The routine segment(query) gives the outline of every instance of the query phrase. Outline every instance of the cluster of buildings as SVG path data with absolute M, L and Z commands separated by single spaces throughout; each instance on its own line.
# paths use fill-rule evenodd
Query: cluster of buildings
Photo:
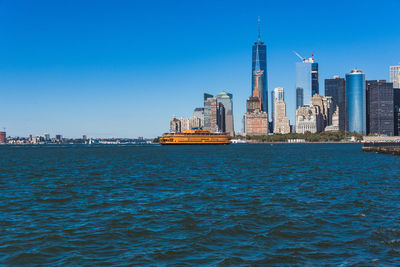
M 270 122 L 268 114 L 268 102 L 266 46 L 260 39 L 260 32 L 257 39 L 252 48 L 252 86 L 250 96 L 247 100 L 247 110 L 244 116 L 244 131 L 246 135 L 286 134 L 291 132 L 300 133 L 318 133 L 324 131 L 347 131 L 365 134 L 378 134 L 391 136 L 400 134 L 400 66 L 390 66 L 390 83 L 383 80 L 366 80 L 365 75 L 360 69 L 354 69 L 342 78 L 338 76 L 325 80 L 325 96 L 320 95 L 318 62 L 315 62 L 313 53 L 310 58 L 305 58 L 294 52 L 302 60 L 296 64 L 296 118 L 295 125 L 291 126 L 286 114 L 286 109 L 284 88 L 275 88 L 271 93 Z
M 285 90 L 281 86 L 271 91 L 271 107 L 268 106 L 267 47 L 261 40 L 259 26 L 258 41 L 252 46 L 252 55 L 251 90 L 250 95 L 246 102 L 246 112 L 243 118 L 245 135 L 258 135 L 300 133 L 312 133 L 342 131 L 356 132 L 363 134 L 375 134 L 391 136 L 400 134 L 400 66 L 390 66 L 390 82 L 383 80 L 366 80 L 365 74 L 359 69 L 353 69 L 342 78 L 338 76 L 324 80 L 325 96 L 320 94 L 319 81 L 319 67 L 314 58 L 314 52 L 310 58 L 305 58 L 294 52 L 301 59 L 296 64 L 296 85 L 295 89 L 296 101 L 296 115 L 295 124 L 291 125 L 286 113 Z M 214 97 L 208 94 L 204 94 L 204 107 L 196 108 L 191 118 L 172 118 L 170 125 L 170 132 L 181 132 L 187 129 L 196 128 L 208 129 L 213 132 L 227 132 L 233 137 L 234 133 L 232 107 L 232 95 L 224 92 Z
M 311 83 L 307 90 L 312 93 L 309 103 L 304 104 L 299 104 L 296 111 L 296 132 L 301 133 L 307 131 L 314 133 L 325 131 L 336 131 L 340 130 L 365 134 L 376 134 L 390 136 L 395 136 L 399 135 L 400 101 L 400 86 L 399 82 L 400 74 L 400 66 L 392 66 L 390 69 L 390 82 L 383 80 L 366 80 L 365 74 L 359 69 L 354 69 L 342 78 L 335 76 L 331 79 L 325 79 L 325 96 L 321 97 Z
M 134 138 L 95 138 L 88 138 L 85 134 L 80 138 L 64 138 L 62 135 L 58 134 L 54 137 L 50 137 L 50 134 L 46 134 L 38 136 L 20 137 L 6 137 L 6 132 L 0 132 L 0 144 L 25 145 L 23 144 L 34 145 L 61 144 L 123 144 L 151 144 L 153 139 L 146 139 L 142 137 Z
M 54 136 L 56 137 L 51 137 L 50 134 L 46 133 L 43 135 L 35 136 L 29 135 L 29 137 L 10 137 L 6 138 L 4 143 L 13 144 L 59 144 L 64 142 L 65 140 L 62 135 L 58 134 Z M 86 139 L 87 140 L 86 136 L 84 136 Z
M 400 66 L 390 66 L 390 82 L 383 80 L 366 80 L 365 74 L 359 69 L 353 69 L 342 78 L 338 76 L 324 80 L 325 96 L 320 94 L 319 81 L 319 67 L 312 54 L 310 58 L 305 58 L 295 52 L 300 59 L 296 64 L 296 83 L 295 87 L 296 103 L 296 117 L 294 125 L 291 125 L 286 112 L 285 91 L 283 87 L 278 87 L 271 91 L 271 106 L 268 105 L 267 48 L 260 38 L 260 25 L 259 23 L 258 40 L 252 47 L 251 91 L 246 103 L 246 112 L 243 117 L 244 135 L 258 135 L 300 133 L 312 133 L 342 131 L 355 132 L 365 134 L 377 134 L 391 136 L 400 134 Z M 189 129 L 198 128 L 207 129 L 213 132 L 226 132 L 232 136 L 235 134 L 233 121 L 232 94 L 222 92 L 216 96 L 204 93 L 204 107 L 196 108 L 191 118 L 179 118 L 173 117 L 170 123 L 170 132 L 182 132 Z
M 223 91 L 214 97 L 213 95 L 206 93 L 204 95 L 204 106 L 202 107 L 195 108 L 191 118 L 177 118 L 174 116 L 170 122 L 170 132 L 174 133 L 183 132 L 190 129 L 206 129 L 212 132 L 225 132 L 232 136 L 235 136 L 234 128 L 232 94 Z

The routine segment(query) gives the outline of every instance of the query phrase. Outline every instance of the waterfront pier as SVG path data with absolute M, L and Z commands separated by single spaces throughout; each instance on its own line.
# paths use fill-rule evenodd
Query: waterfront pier
M 392 142 L 381 142 L 377 143 L 364 143 L 364 145 L 362 148 L 363 151 L 368 152 L 374 152 L 378 153 L 391 154 L 400 156 L 400 143 Z

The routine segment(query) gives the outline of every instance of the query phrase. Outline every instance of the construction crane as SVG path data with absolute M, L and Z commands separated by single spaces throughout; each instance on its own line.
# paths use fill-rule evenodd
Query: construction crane
M 303 61 L 301 62 L 314 63 L 314 58 L 315 48 L 314 51 L 312 53 L 311 57 L 307 59 L 308 58 L 303 57 L 295 51 L 293 51 L 295 54 L 297 56 Z
M 303 57 L 295 51 L 293 51 L 295 55 L 299 57 L 303 62 L 307 59 Z

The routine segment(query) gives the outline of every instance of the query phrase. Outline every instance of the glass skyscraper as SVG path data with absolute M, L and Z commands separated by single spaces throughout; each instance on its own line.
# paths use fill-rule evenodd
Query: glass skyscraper
M 232 98 L 233 98 L 232 94 L 231 94 L 224 91 L 222 92 L 216 96 L 217 101 L 223 105 L 224 109 L 224 127 L 220 130 L 225 132 L 231 134 L 229 135 L 234 136 L 234 126 L 233 113 L 233 109 Z
M 313 58 L 308 58 L 310 59 L 305 59 L 301 62 L 296 63 L 296 107 L 302 106 L 310 103 L 310 98 L 315 94 L 319 94 L 318 66 L 318 63 L 315 63 Z
M 263 71 L 262 75 L 258 75 L 261 77 L 261 84 L 259 84 L 259 88 L 261 97 L 262 107 L 262 111 L 268 112 L 268 97 L 267 74 L 267 68 L 266 49 L 266 45 L 261 41 L 260 36 L 260 25 L 259 23 L 258 38 L 258 42 L 255 42 L 252 48 L 252 70 L 251 74 L 252 76 L 252 80 L 251 95 L 253 95 L 253 91 L 255 88 L 256 71 Z
M 366 101 L 365 74 L 361 70 L 357 69 L 353 69 L 350 73 L 346 74 L 346 90 L 347 112 L 348 117 L 347 122 L 348 125 L 347 129 L 351 132 L 366 133 Z
M 296 90 L 296 109 L 304 105 L 303 96 L 303 88 L 297 87 Z

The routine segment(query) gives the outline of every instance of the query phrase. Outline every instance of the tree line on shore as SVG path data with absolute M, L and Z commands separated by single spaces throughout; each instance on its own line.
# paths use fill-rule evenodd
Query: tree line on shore
M 303 134 L 297 133 L 281 134 L 265 135 L 239 136 L 235 136 L 235 139 L 239 139 L 251 141 L 262 142 L 287 142 L 291 139 L 301 139 L 307 142 L 336 142 L 343 141 L 353 136 L 354 136 L 357 141 L 363 140 L 363 135 L 358 133 L 352 132 L 339 131 L 337 132 L 329 132 L 313 133 L 307 132 Z

